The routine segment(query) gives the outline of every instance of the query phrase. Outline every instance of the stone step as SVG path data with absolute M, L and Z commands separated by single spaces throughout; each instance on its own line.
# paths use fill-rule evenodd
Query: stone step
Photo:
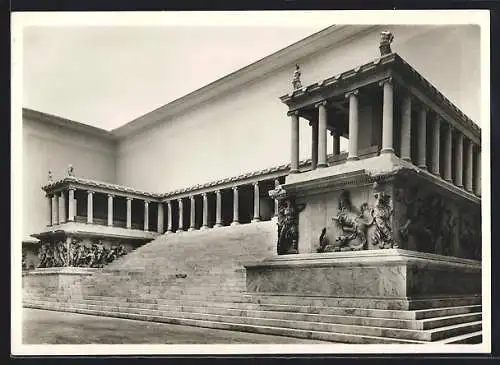
M 438 341 L 436 342 L 447 344 L 478 344 L 482 343 L 482 331 L 476 331 L 478 332 L 468 333 L 464 334 L 444 339 L 445 340 Z
M 285 319 L 279 319 L 239 316 L 222 315 L 198 313 L 186 312 L 169 312 L 154 310 L 139 309 L 134 307 L 122 308 L 110 304 L 97 306 L 81 305 L 70 303 L 66 305 L 62 303 L 51 303 L 48 307 L 54 309 L 61 309 L 67 307 L 75 309 L 93 310 L 97 313 L 119 312 L 158 317 L 164 317 L 180 319 L 209 321 L 249 325 L 277 327 L 304 330 L 308 331 L 313 330 L 324 332 L 332 332 L 376 337 L 393 338 L 418 341 L 432 341 L 469 332 L 477 331 L 481 329 L 481 323 L 480 321 L 450 326 L 432 330 L 420 330 L 382 327 L 365 324 L 349 324 L 335 323 L 315 322 Z
M 187 301 L 179 298 L 167 299 L 134 301 L 133 298 L 92 295 L 94 296 L 75 297 L 72 299 L 86 302 L 107 303 L 139 303 L 146 304 L 150 303 L 156 305 L 157 302 L 166 306 L 185 306 L 200 307 L 231 308 L 237 310 L 257 310 L 312 314 L 331 315 L 350 315 L 381 318 L 404 319 L 429 319 L 433 313 L 436 317 L 451 316 L 458 314 L 475 313 L 481 311 L 481 306 L 477 305 L 460 307 L 452 307 L 413 311 L 396 309 L 384 309 L 362 308 L 343 306 L 318 306 L 291 304 L 262 304 L 250 302 L 245 302 L 194 300 L 194 299 Z M 51 300 L 57 301 L 59 296 L 53 293 L 45 296 L 29 295 L 25 296 L 25 299 Z
M 262 304 L 289 304 L 317 306 L 338 307 L 372 308 L 375 309 L 409 309 L 414 310 L 446 307 L 459 306 L 468 306 L 481 304 L 481 297 L 477 296 L 469 296 L 421 299 L 415 300 L 395 298 L 392 299 L 369 298 L 324 297 L 289 295 L 273 293 L 259 294 L 252 293 L 248 295 L 251 301 Z
M 347 343 L 366 343 L 381 344 L 385 343 L 390 344 L 397 343 L 408 344 L 425 343 L 421 341 L 414 341 L 397 338 L 389 338 L 352 334 L 319 331 L 315 330 L 304 330 L 292 328 L 257 325 L 251 324 L 228 323 L 216 321 L 199 320 L 195 319 L 165 317 L 116 312 L 102 312 L 93 310 L 72 308 L 60 305 L 50 308 L 46 308 L 39 306 L 31 306 L 32 308 L 47 309 L 54 309 L 77 313 L 130 319 L 192 326 L 240 331 L 291 337 L 312 339 L 332 342 Z
M 134 313 L 171 316 L 182 316 L 175 314 L 180 312 L 214 315 L 223 315 L 245 317 L 251 317 L 269 319 L 304 321 L 359 325 L 365 326 L 395 328 L 420 330 L 425 329 L 422 320 L 403 320 L 371 317 L 353 316 L 307 314 L 283 312 L 273 312 L 245 309 L 206 307 L 169 306 L 153 304 L 133 303 L 123 303 L 95 302 L 71 301 L 71 306 L 79 308 L 83 308 L 107 311 L 131 311 Z M 473 315 L 469 318 L 462 316 L 456 316 L 454 320 L 447 321 L 447 324 L 453 324 L 476 321 L 481 319 L 480 313 L 478 317 Z
M 79 308 L 100 309 L 106 310 L 103 307 L 114 307 L 124 311 L 128 308 L 147 312 L 142 314 L 153 314 L 149 311 L 162 312 L 162 316 L 166 312 L 183 312 L 220 315 L 225 315 L 245 317 L 252 317 L 268 319 L 277 319 L 319 322 L 393 328 L 421 330 L 422 329 L 429 329 L 461 323 L 480 321 L 482 317 L 482 313 L 472 313 L 422 320 L 375 317 L 381 311 L 365 311 L 365 316 L 355 315 L 349 311 L 339 314 L 315 314 L 280 311 L 271 311 L 261 310 L 254 308 L 232 308 L 213 306 L 191 306 L 186 303 L 178 303 L 163 305 L 159 305 L 155 303 L 143 303 L 131 301 L 87 300 L 76 300 L 72 299 L 71 305 Z M 43 304 L 45 300 L 38 300 L 34 299 L 26 302 L 31 303 Z M 59 302 L 55 298 L 51 302 Z M 402 312 L 406 314 L 412 315 L 412 311 L 408 313 Z
M 419 320 L 420 326 L 421 324 L 421 329 L 427 330 L 428 329 L 434 329 L 436 328 L 450 326 L 455 324 L 481 321 L 482 317 L 482 312 L 472 313 L 460 314 L 442 317 L 431 318 L 429 319 Z
M 441 308 L 437 308 L 418 310 L 415 311 L 415 319 L 425 319 L 437 317 L 441 317 L 451 315 L 471 313 L 480 312 L 483 306 L 479 305 L 467 305 L 465 306 L 447 307 Z

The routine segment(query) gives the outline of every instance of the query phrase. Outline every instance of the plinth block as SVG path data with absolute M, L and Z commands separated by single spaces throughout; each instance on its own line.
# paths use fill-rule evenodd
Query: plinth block
M 289 255 L 246 265 L 247 291 L 255 293 L 271 293 L 312 296 L 363 298 L 429 298 L 464 295 L 481 295 L 481 263 L 478 261 L 398 249 L 381 249 L 360 251 Z

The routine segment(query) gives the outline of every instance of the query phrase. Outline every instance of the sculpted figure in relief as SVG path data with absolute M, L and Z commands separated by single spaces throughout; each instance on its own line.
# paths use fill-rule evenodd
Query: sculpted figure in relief
M 301 74 L 300 67 L 297 63 L 296 65 L 296 69 L 295 69 L 292 82 L 293 88 L 295 90 L 302 88 L 302 85 L 300 79 Z
M 305 204 L 297 205 L 293 199 L 291 198 L 280 202 L 280 205 L 278 213 L 278 236 L 277 251 L 278 255 L 290 254 L 294 254 L 298 253 L 298 220 L 298 213 L 305 208 Z

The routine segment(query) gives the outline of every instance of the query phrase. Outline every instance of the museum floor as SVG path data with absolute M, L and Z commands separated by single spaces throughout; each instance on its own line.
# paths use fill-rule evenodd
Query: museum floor
M 314 344 L 325 344 L 326 342 L 277 336 L 213 329 L 130 320 L 61 312 L 23 308 L 23 344 L 30 344 L 262 344 L 284 344 L 291 343 Z

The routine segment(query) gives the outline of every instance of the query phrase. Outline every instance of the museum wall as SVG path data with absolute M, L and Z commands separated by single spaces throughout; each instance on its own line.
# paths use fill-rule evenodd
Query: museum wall
M 302 71 L 302 84 L 307 85 L 370 61 L 379 55 L 378 45 L 379 35 L 378 30 L 338 46 L 332 46 L 305 59 L 293 60 L 289 65 L 250 83 L 228 92 L 171 119 L 161 121 L 139 133 L 135 133 L 119 141 L 117 151 L 117 183 L 155 192 L 166 192 L 288 162 L 290 151 L 289 143 L 290 137 L 289 119 L 286 115 L 287 107 L 279 101 L 279 97 L 291 91 L 291 81 L 295 62 L 300 63 Z M 395 36 L 392 48 L 474 120 L 479 120 L 479 80 L 480 76 L 479 29 L 473 26 L 451 27 L 388 26 Z M 302 120 L 300 132 L 301 137 L 300 154 L 303 159 L 310 156 L 311 130 L 307 123 Z M 331 154 L 331 142 L 327 151 Z
M 26 237 L 36 232 L 40 232 L 46 226 L 46 201 L 45 194 L 40 188 L 48 183 L 48 170 L 52 171 L 54 181 L 66 176 L 68 164 L 73 164 L 75 175 L 83 178 L 104 181 L 114 183 L 116 179 L 115 172 L 115 146 L 113 142 L 100 137 L 50 123 L 24 118 L 23 123 L 23 234 Z

